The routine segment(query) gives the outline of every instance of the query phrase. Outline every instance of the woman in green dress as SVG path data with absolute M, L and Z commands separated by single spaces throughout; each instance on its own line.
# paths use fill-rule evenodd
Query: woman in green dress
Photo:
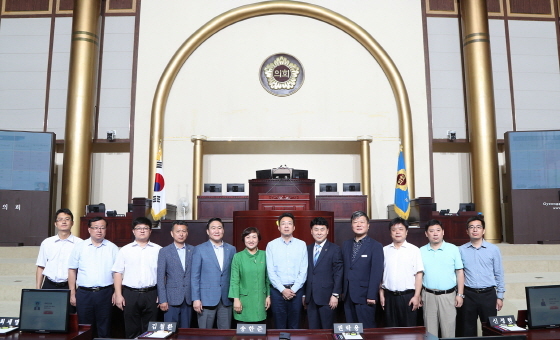
M 242 234 L 242 239 L 246 247 L 244 250 L 234 255 L 231 267 L 231 277 L 230 282 L 229 297 L 234 299 L 234 318 L 238 321 L 248 323 L 257 323 L 266 320 L 267 316 L 266 312 L 270 306 L 270 284 L 267 273 L 266 264 L 266 252 L 262 250 L 258 250 L 258 244 L 261 239 L 261 235 L 257 228 L 251 227 L 245 229 Z

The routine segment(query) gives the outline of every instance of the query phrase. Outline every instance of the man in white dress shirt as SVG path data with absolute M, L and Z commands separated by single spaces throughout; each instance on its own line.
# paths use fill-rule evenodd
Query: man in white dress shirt
M 382 285 L 380 291 L 380 302 L 385 311 L 387 327 L 408 327 L 417 325 L 417 313 L 421 302 L 422 280 L 424 268 L 420 251 L 418 247 L 407 242 L 406 240 L 409 224 L 405 219 L 399 217 L 392 220 L 389 225 L 391 236 L 393 242 L 383 248 L 384 254 L 384 268 Z
M 115 305 L 124 312 L 125 330 L 126 338 L 134 338 L 146 331 L 149 321 L 156 321 L 158 311 L 157 296 L 157 263 L 160 246 L 149 241 L 151 233 L 151 221 L 145 217 L 138 217 L 133 222 L 133 232 L 135 240 L 121 248 L 112 269 L 114 273 Z
M 94 337 L 109 338 L 111 326 L 111 315 L 114 299 L 112 268 L 119 248 L 113 243 L 105 239 L 107 222 L 103 217 L 94 217 L 88 221 L 88 229 L 90 238 L 75 246 L 70 257 L 68 265 L 68 280 L 71 293 L 70 301 L 71 305 L 76 306 L 79 324 L 90 324 L 94 330 Z
M 57 211 L 55 215 L 55 226 L 57 229 L 57 234 L 44 240 L 41 244 L 37 261 L 36 280 L 36 289 L 69 289 L 68 282 L 68 259 L 75 245 L 83 241 L 82 239 L 71 234 L 71 229 L 73 225 L 73 213 L 68 209 L 62 208 Z

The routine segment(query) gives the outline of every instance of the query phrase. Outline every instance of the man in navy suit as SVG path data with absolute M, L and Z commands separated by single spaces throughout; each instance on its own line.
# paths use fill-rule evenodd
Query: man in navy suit
M 159 307 L 164 313 L 164 322 L 177 322 L 177 328 L 189 328 L 192 314 L 191 281 L 191 276 L 192 258 L 194 247 L 185 243 L 188 236 L 188 226 L 186 221 L 174 221 L 172 225 L 171 234 L 174 242 L 160 250 L 158 258 L 157 277 L 157 284 Z
M 209 241 L 196 246 L 193 254 L 191 280 L 193 308 L 197 313 L 199 328 L 213 328 L 214 321 L 217 319 L 217 329 L 229 329 L 231 325 L 232 311 L 232 302 L 228 297 L 230 281 L 231 263 L 236 250 L 232 245 L 223 242 L 224 230 L 223 224 L 220 218 L 213 218 L 208 221 L 206 228 L 209 236 Z
M 328 221 L 320 216 L 311 221 L 311 234 L 316 242 L 307 246 L 308 252 L 308 265 L 307 280 L 305 288 L 305 293 L 304 304 L 307 308 L 308 321 L 310 329 L 328 329 L 333 327 L 335 311 L 338 305 L 339 295 L 342 291 L 343 264 L 341 250 L 339 246 L 328 241 L 327 238 L 329 231 Z
M 358 322 L 363 324 L 363 328 L 372 328 L 376 327 L 375 316 L 376 304 L 378 300 L 379 289 L 383 274 L 384 260 L 383 248 L 381 244 L 371 238 L 367 235 L 369 228 L 369 218 L 365 212 L 361 211 L 357 211 L 352 214 L 351 219 L 352 229 L 355 235 L 353 239 L 346 240 L 343 245 L 342 250 L 344 265 L 344 273 L 343 290 L 346 321 L 350 323 Z

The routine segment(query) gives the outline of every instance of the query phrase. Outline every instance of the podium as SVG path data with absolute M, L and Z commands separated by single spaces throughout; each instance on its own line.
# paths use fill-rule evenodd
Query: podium
M 291 194 L 277 194 L 259 193 L 258 198 L 258 210 L 276 210 L 287 211 L 306 210 L 310 210 L 309 193 Z
M 249 210 L 259 210 L 259 194 L 308 194 L 308 206 L 307 210 L 315 210 L 315 179 L 253 179 L 249 181 Z

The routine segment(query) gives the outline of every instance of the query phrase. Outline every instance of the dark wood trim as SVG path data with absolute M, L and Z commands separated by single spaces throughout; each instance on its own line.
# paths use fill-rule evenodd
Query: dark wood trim
M 422 11 L 422 16 L 423 36 L 424 40 L 423 42 L 424 52 L 425 66 L 424 70 L 426 79 L 426 106 L 428 118 L 428 127 L 429 149 L 429 157 L 430 179 L 430 193 L 431 197 L 435 197 L 434 175 L 433 147 L 432 149 L 433 131 L 432 117 L 431 84 L 430 67 L 429 48 L 428 41 L 429 41 L 427 25 L 427 21 L 426 10 Z M 427 8 L 426 0 L 421 0 L 421 4 L 422 8 Z
M 95 105 L 94 112 L 94 129 L 92 139 L 98 139 L 99 129 L 99 116 L 100 106 L 101 92 L 103 59 L 104 43 L 105 15 L 104 6 L 102 2 L 100 14 L 101 18 L 99 33 L 99 40 L 98 57 L 97 72 L 96 95 Z
M 131 87 L 130 119 L 129 127 L 130 125 L 129 136 L 130 143 L 129 168 L 128 199 L 130 203 L 132 199 L 133 179 L 132 181 L 134 153 L 134 134 L 135 108 L 137 81 L 138 58 L 139 38 L 140 20 L 141 4 L 141 0 L 137 0 L 136 6 L 134 34 L 133 51 L 133 57 Z
M 504 24 L 504 32 L 506 43 L 506 53 L 509 82 L 510 96 L 511 111 L 512 121 L 512 130 L 517 132 L 516 123 L 515 97 L 514 93 L 513 78 L 512 64 L 511 51 L 510 37 L 509 26 L 509 19 L 507 15 L 507 11 L 505 11 Z M 504 6 L 506 6 L 506 0 L 501 0 L 504 1 Z
M 45 92 L 46 90 L 45 100 L 43 128 L 43 132 L 47 132 L 48 130 L 49 103 L 50 101 L 50 90 L 52 74 L 52 67 L 53 51 L 54 41 L 55 21 L 55 17 L 54 13 L 55 9 L 53 5 L 53 11 L 51 14 L 51 22 L 49 38 L 49 44 L 48 57 L 46 79 L 46 85 Z

